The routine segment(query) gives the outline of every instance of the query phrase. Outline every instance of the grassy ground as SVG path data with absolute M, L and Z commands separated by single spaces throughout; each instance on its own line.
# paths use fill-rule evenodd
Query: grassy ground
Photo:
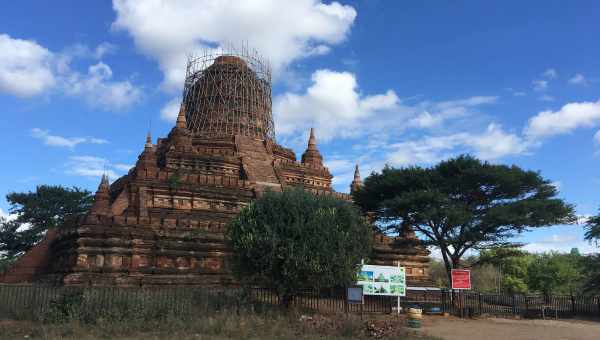
M 146 321 L 142 320 L 112 321 L 99 320 L 92 324 L 85 324 L 74 321 L 57 324 L 46 324 L 24 321 L 0 320 L 0 339 L 176 339 L 180 340 L 187 339 L 292 339 L 296 340 L 313 339 L 433 339 L 437 338 L 423 336 L 405 329 L 401 320 L 385 321 L 362 321 L 356 318 L 348 318 L 344 316 L 330 317 L 310 317 L 297 315 L 269 314 L 251 314 L 239 315 L 223 312 L 207 317 L 199 317 L 186 320 L 178 319 L 170 319 Z

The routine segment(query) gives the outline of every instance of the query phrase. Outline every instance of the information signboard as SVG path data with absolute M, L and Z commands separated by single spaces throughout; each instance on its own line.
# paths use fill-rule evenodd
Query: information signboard
M 368 265 L 362 265 L 361 271 L 359 272 L 357 284 L 363 286 L 363 295 L 376 295 L 399 296 L 406 296 L 406 281 L 405 268 L 403 267 Z
M 452 289 L 471 289 L 471 285 L 470 270 L 458 269 L 452 269 L 451 271 L 452 285 Z
M 347 302 L 350 304 L 362 304 L 363 302 L 363 291 L 362 287 L 358 286 L 356 287 L 347 287 Z

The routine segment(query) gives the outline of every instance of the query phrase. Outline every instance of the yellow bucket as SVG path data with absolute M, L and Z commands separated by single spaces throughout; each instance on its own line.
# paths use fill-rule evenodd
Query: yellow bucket
M 418 320 L 422 319 L 422 309 L 410 308 L 409 307 L 407 315 L 408 319 Z

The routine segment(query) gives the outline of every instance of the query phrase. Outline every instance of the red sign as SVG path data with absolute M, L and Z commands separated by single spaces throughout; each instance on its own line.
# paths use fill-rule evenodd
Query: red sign
M 470 270 L 454 269 L 451 270 L 452 285 L 452 289 L 471 289 L 471 285 Z

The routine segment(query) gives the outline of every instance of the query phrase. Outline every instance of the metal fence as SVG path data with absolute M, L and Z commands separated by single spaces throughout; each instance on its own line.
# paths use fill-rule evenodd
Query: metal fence
M 111 287 L 56 287 L 29 285 L 0 285 L 0 319 L 15 319 L 54 320 L 74 319 L 81 320 L 142 318 L 146 319 L 169 316 L 184 317 L 204 314 L 208 312 L 219 311 L 239 312 L 245 310 L 259 311 L 279 306 L 281 301 L 273 289 L 265 288 L 218 288 L 196 287 L 149 287 L 133 288 Z M 425 313 L 449 313 L 465 317 L 481 315 L 516 316 L 532 318 L 546 317 L 559 318 L 586 317 L 600 317 L 600 296 L 574 296 L 502 295 L 434 290 L 409 290 L 406 297 L 402 297 L 399 302 L 401 309 L 416 307 L 424 309 Z M 292 308 L 309 310 L 321 313 L 392 313 L 397 311 L 398 299 L 390 296 L 365 296 L 363 305 L 346 304 L 345 289 L 304 290 L 289 301 Z

